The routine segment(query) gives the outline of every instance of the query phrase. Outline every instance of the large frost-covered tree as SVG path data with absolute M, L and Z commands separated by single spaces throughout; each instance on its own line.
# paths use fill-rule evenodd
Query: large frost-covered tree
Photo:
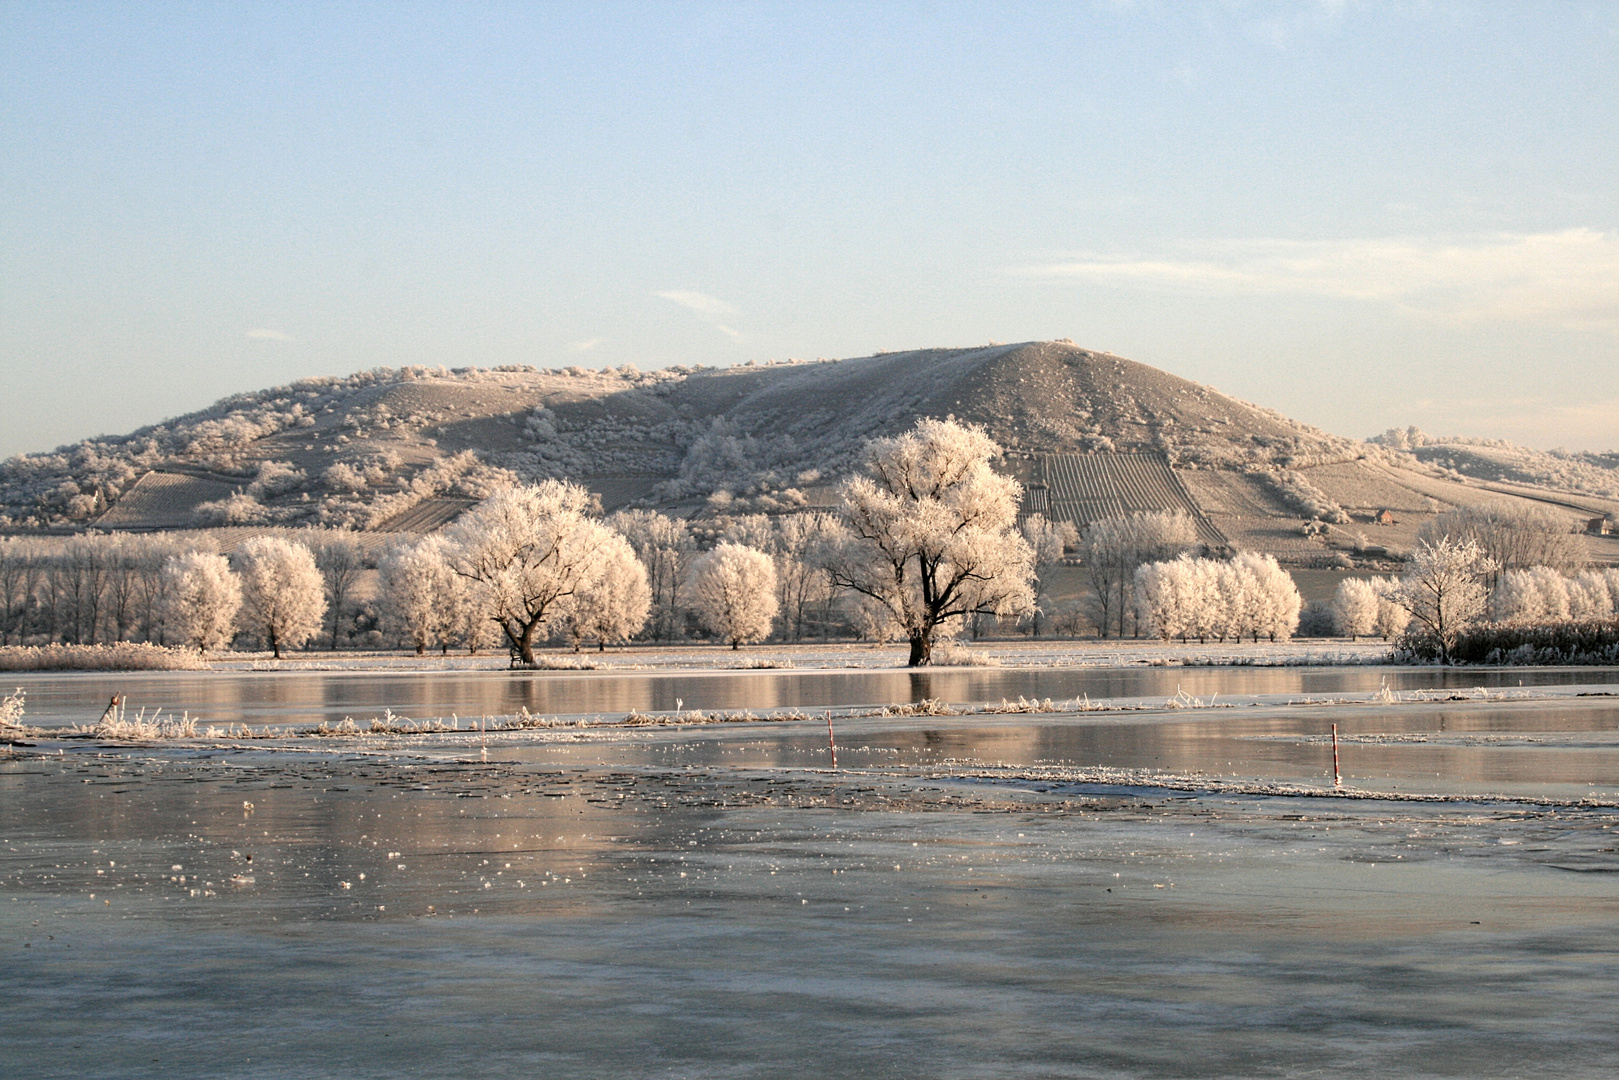
M 1448 663 L 1460 633 L 1484 615 L 1490 597 L 1485 582 L 1497 570 L 1494 561 L 1485 555 L 1477 540 L 1469 539 L 1458 541 L 1444 535 L 1435 543 L 1419 542 L 1397 592 L 1390 595 L 1393 600 L 1408 611 L 1420 634 L 1432 648 L 1441 663 Z
M 549 479 L 537 485 L 513 487 L 497 492 L 459 519 L 446 533 L 452 568 L 472 585 L 473 602 L 495 623 L 525 663 L 535 664 L 534 637 L 553 619 L 559 617 L 574 594 L 597 579 L 612 530 L 587 515 L 593 501 L 588 490 L 578 485 Z
M 850 479 L 842 486 L 842 513 L 849 532 L 830 568 L 836 585 L 873 599 L 887 608 L 910 642 L 909 666 L 930 664 L 934 638 L 941 622 L 975 612 L 998 615 L 1024 614 L 1033 607 L 1033 551 L 1015 528 L 1020 487 L 1014 479 L 996 474 L 989 463 L 1001 450 L 980 427 L 925 418 L 909 433 L 867 444 L 867 475 Z
M 241 583 L 224 556 L 211 552 L 190 551 L 170 556 L 163 565 L 161 573 L 165 579 L 162 617 L 168 631 L 183 644 L 204 652 L 221 648 L 229 642 L 234 634 L 235 620 L 242 603 Z
M 694 610 L 705 627 L 736 648 L 741 644 L 762 640 L 769 635 L 778 609 L 775 568 L 769 556 L 755 549 L 727 542 L 700 556 L 693 563 L 687 589 Z
M 300 647 L 320 631 L 326 607 L 324 580 L 309 549 L 303 545 L 273 536 L 260 536 L 246 541 L 238 551 L 242 589 L 241 619 L 244 629 L 259 633 L 270 646 L 275 657 L 280 659 L 282 646 Z

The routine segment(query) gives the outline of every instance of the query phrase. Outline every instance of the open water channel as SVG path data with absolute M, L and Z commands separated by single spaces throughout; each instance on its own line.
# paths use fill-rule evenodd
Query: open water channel
M 1619 1068 L 1619 704 L 1615 671 L 1173 669 L 1041 672 L 830 673 L 648 676 L 322 673 L 28 678 L 29 721 L 54 725 L 92 721 L 110 693 L 219 722 L 300 723 L 380 714 L 609 716 L 640 708 L 858 708 L 930 697 L 959 702 L 1088 697 L 1131 710 L 998 716 L 837 717 L 838 768 L 817 720 L 638 729 L 586 726 L 506 734 L 128 745 L 41 736 L 0 765 L 0 1074 L 23 1076 L 1613 1076 Z M 1344 790 L 1332 788 L 1330 726 L 1339 725 Z M 1405 700 L 1338 702 L 1389 687 Z M 1163 708 L 1181 690 L 1203 707 Z

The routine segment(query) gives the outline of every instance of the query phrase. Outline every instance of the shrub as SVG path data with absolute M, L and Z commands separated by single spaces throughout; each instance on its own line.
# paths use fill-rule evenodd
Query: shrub
M 208 666 L 198 653 L 149 644 L 121 642 L 113 645 L 78 645 L 12 646 L 0 647 L 0 670 L 9 671 L 82 670 L 206 670 Z
M 1600 621 L 1533 626 L 1481 625 L 1462 631 L 1450 651 L 1450 662 L 1465 664 L 1507 665 L 1605 665 L 1619 663 L 1619 621 Z M 1432 662 L 1440 657 L 1439 645 L 1431 636 L 1416 632 L 1405 635 L 1399 642 L 1396 658 Z

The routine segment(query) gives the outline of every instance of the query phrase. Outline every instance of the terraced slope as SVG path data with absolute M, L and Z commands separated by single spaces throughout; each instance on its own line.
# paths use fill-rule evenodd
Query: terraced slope
M 1082 529 L 1094 521 L 1140 511 L 1181 511 L 1196 521 L 1200 540 L 1214 550 L 1227 546 L 1227 539 L 1210 521 L 1162 454 L 1146 453 L 1133 454 L 1101 453 L 1086 455 L 1043 455 L 1038 459 L 1033 482 L 1026 491 L 1025 508 L 1040 509 L 1050 520 L 1069 521 Z

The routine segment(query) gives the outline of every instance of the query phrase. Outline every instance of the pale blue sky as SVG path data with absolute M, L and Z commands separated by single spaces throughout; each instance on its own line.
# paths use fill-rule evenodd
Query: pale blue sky
M 1619 20 L 1618 4 L 1228 3 L 781 5 L 0 4 L 0 455 L 133 428 L 237 392 L 316 374 L 404 364 L 709 364 L 1063 337 L 1159 366 L 1344 434 L 1366 436 L 1393 424 L 1586 449 L 1619 447 Z

